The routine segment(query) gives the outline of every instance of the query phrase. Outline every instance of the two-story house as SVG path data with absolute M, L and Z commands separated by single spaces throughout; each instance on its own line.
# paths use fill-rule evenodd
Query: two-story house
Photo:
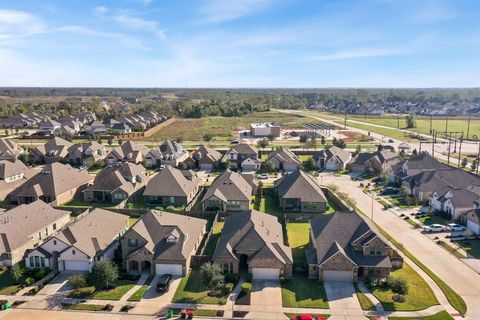
M 261 165 L 261 161 L 259 158 L 257 149 L 249 144 L 241 143 L 229 149 L 224 156 L 229 167 L 233 169 L 240 169 L 243 171 L 254 171 L 259 170 Z

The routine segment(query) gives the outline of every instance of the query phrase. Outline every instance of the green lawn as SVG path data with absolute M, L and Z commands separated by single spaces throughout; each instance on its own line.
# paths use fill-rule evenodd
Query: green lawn
M 478 259 L 480 259 L 480 240 L 464 240 L 466 241 L 462 241 L 454 242 L 461 247 L 469 254 L 473 256 Z
M 446 311 L 442 311 L 430 316 L 418 317 L 389 317 L 389 320 L 453 320 L 454 318 Z
M 356 283 L 354 286 L 356 293 L 358 299 L 361 306 L 362 310 L 371 311 L 375 311 L 376 309 L 375 305 L 373 303 L 365 294 L 361 292 Z
M 173 298 L 171 303 L 184 303 L 207 304 L 225 304 L 227 296 L 216 296 L 212 297 L 208 295 L 209 290 L 201 280 L 200 271 L 198 270 L 192 270 L 188 276 L 182 278 Z
M 451 221 L 435 215 L 431 215 L 431 216 L 424 217 L 417 219 L 426 225 L 437 224 L 442 224 L 444 225 L 450 223 Z
M 298 157 L 302 162 L 307 161 L 313 156 L 311 155 L 299 155 Z
M 66 310 L 88 311 L 102 311 L 105 309 L 106 305 L 85 304 L 62 304 L 62 308 Z
M 224 224 L 224 222 L 218 221 L 215 225 L 211 236 L 206 246 L 204 253 L 206 255 L 213 255 L 217 243 L 220 237 Z
M 328 209 L 325 213 L 325 214 L 329 214 L 333 213 L 337 211 L 341 211 L 339 207 L 333 202 L 327 199 L 328 203 Z
M 108 300 L 119 300 L 126 293 L 135 285 L 136 281 L 120 280 L 117 287 L 112 289 L 103 289 L 97 290 L 94 286 L 90 286 L 74 290 L 70 293 L 69 297 L 74 298 L 85 299 Z
M 278 217 L 282 215 L 283 213 L 279 205 L 277 196 L 266 194 L 262 197 L 264 197 L 265 203 L 265 213 L 266 213 L 274 215 Z
M 143 196 L 139 196 L 135 198 L 132 201 L 128 202 L 125 208 L 130 209 L 128 208 L 135 209 L 157 209 L 170 212 L 183 211 L 185 210 L 185 206 L 181 206 L 177 207 L 173 206 L 149 205 L 147 205 Z
M 286 227 L 289 245 L 292 249 L 292 253 L 294 261 L 306 261 L 305 250 L 309 242 L 310 224 L 308 223 L 287 223 Z
M 282 284 L 282 303 L 283 307 L 304 308 L 314 308 L 325 309 L 329 307 L 325 290 L 316 280 L 310 280 L 303 274 L 295 274 L 294 279 Z
M 147 292 L 154 277 L 153 275 L 149 275 L 144 285 L 141 287 L 129 297 L 127 301 L 136 302 L 141 301 L 145 293 Z
M 250 204 L 250 209 L 254 209 L 260 212 L 266 213 L 265 212 L 266 209 L 265 204 L 265 199 L 262 195 L 262 197 L 259 204 L 257 205 L 255 201 L 256 201 L 257 195 L 253 195 L 252 197 L 252 201 Z
M 117 205 L 107 202 L 86 202 L 81 199 L 74 199 L 70 201 L 62 204 L 61 203 L 60 207 L 64 207 L 69 208 L 67 207 L 74 208 L 91 208 L 95 207 L 96 208 L 113 208 Z
M 35 274 L 35 270 L 27 270 L 22 264 L 23 274 L 21 278 L 20 277 L 19 283 L 16 283 L 11 273 L 10 269 L 5 266 L 0 266 L 0 295 L 9 295 L 14 294 L 18 291 L 22 289 L 22 284 L 25 284 L 25 280 L 28 278 L 32 278 L 34 282 L 40 280 Z
M 392 272 L 390 275 L 394 277 L 405 279 L 407 281 L 409 288 L 407 295 L 405 295 L 406 301 L 401 303 L 394 302 L 392 299 L 393 294 L 391 290 L 386 290 L 377 288 L 372 292 L 382 304 L 387 311 L 414 311 L 427 309 L 428 307 L 439 304 L 432 290 L 421 276 L 411 268 L 405 261 L 403 268 Z

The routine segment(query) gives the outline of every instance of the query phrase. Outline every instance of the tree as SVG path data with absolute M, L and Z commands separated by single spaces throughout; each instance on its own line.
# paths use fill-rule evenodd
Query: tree
M 407 294 L 409 289 L 407 281 L 405 280 L 406 279 L 389 276 L 386 281 L 387 286 L 391 289 L 393 293 L 400 295 L 404 295 Z
M 224 286 L 225 280 L 224 274 L 221 266 L 215 263 L 207 262 L 202 265 L 200 269 L 200 273 L 202 277 L 202 281 L 207 285 L 210 290 L 218 290 Z
M 334 137 L 332 141 L 332 144 L 337 147 L 340 148 L 344 149 L 346 146 L 346 144 L 344 140 L 340 138 L 341 139 L 337 139 Z
M 263 163 L 262 162 L 260 171 L 263 172 L 267 173 L 269 172 L 273 172 L 275 171 L 275 167 L 273 163 L 271 161 L 267 161 Z
M 12 265 L 11 272 L 12 278 L 14 279 L 15 283 L 19 283 L 20 280 L 24 273 L 24 271 L 20 265 L 18 263 L 13 266 Z
M 356 147 L 355 154 L 358 154 L 362 152 L 362 147 L 359 143 Z
M 87 283 L 87 281 L 84 275 L 78 274 L 79 275 L 74 275 L 70 276 L 68 280 L 68 284 L 75 289 L 86 287 Z
M 118 144 L 121 145 L 123 144 L 123 140 L 122 139 L 118 139 Z
M 325 136 L 322 135 L 320 139 L 322 141 L 320 141 L 322 145 L 325 145 L 326 141 Z
M 463 158 L 461 161 L 461 165 L 464 169 L 468 164 L 468 160 L 467 158 Z
M 258 141 L 257 144 L 258 147 L 263 149 L 267 147 L 268 145 L 268 141 L 266 139 L 262 139 Z
M 301 143 L 305 143 L 307 141 L 308 137 L 305 135 L 301 135 L 299 138 L 299 142 Z
M 208 134 L 203 135 L 203 141 L 207 142 L 207 143 L 212 140 L 213 136 L 212 138 L 212 135 L 207 133 Z
M 112 262 L 106 259 L 103 259 L 95 264 L 92 271 L 92 278 L 96 286 L 100 288 L 110 288 L 115 287 L 116 283 L 118 279 L 119 275 L 118 267 Z
M 111 146 L 112 146 L 113 142 L 113 140 L 110 136 L 107 141 L 108 145 Z
M 401 186 L 400 192 L 401 196 L 405 198 L 407 198 L 411 196 L 411 192 L 409 188 L 405 186 L 403 186 L 402 188 Z
M 416 128 L 416 118 L 414 113 L 410 113 L 410 114 L 406 116 L 406 124 L 407 128 Z
M 476 170 L 478 164 L 478 160 L 476 159 L 475 158 L 472 162 L 471 167 L 472 170 Z
M 405 158 L 406 152 L 404 149 L 402 149 L 399 154 L 401 156 L 399 157 Z
M 412 155 L 414 156 L 418 155 L 418 152 L 416 148 L 415 147 L 412 151 Z
M 304 167 L 305 171 L 311 171 L 315 170 L 315 163 L 313 159 L 314 158 L 311 158 L 307 160 L 304 163 Z
M 312 135 L 310 142 L 310 147 L 314 149 L 315 151 L 317 147 L 317 141 L 315 137 L 313 136 Z
M 178 143 L 182 143 L 183 142 L 183 138 L 180 136 L 176 138 L 176 142 Z
M 274 141 L 276 137 L 274 135 L 270 134 L 269 136 L 268 134 L 268 139 L 271 143 L 272 142 Z

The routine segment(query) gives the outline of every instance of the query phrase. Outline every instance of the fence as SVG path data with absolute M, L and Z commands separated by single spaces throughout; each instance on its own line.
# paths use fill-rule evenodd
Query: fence
M 147 138 L 153 135 L 163 128 L 169 125 L 175 121 L 177 119 L 173 118 L 171 118 L 159 124 L 142 132 L 134 132 L 117 135 L 117 139 L 132 140 L 138 139 Z

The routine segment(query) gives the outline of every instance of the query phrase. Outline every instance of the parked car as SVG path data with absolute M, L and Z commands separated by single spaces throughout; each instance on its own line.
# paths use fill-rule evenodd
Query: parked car
M 320 316 L 316 316 L 308 314 L 302 314 L 294 317 L 292 320 L 324 320 L 327 318 Z
M 423 230 L 426 232 L 441 232 L 446 230 L 446 226 L 439 224 L 431 224 L 433 225 L 424 226 Z
M 394 140 L 393 139 L 389 139 L 388 142 L 390 143 L 394 143 Z
M 163 274 L 159 279 L 157 283 L 156 290 L 160 293 L 164 293 L 168 292 L 169 288 L 173 278 L 171 274 Z
M 464 231 L 467 229 L 463 226 L 458 224 L 452 223 L 451 223 L 447 225 L 446 229 L 450 231 Z
M 267 173 L 263 173 L 261 174 L 260 174 L 256 177 L 259 179 L 268 179 L 269 177 Z
M 387 187 L 382 190 L 382 195 L 387 195 L 396 194 L 398 193 L 398 189 L 393 187 Z
M 231 142 L 231 144 L 239 144 L 239 140 L 237 139 L 233 139 Z

